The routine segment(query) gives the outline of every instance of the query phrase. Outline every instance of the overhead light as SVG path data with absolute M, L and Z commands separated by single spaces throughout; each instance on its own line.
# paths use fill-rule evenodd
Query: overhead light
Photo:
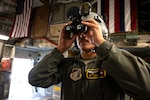
M 9 38 L 9 36 L 4 35 L 0 34 L 0 39 L 3 40 L 8 40 Z

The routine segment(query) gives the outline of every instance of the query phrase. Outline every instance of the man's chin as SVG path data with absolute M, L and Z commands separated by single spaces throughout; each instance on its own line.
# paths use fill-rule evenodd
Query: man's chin
M 85 46 L 81 48 L 83 52 L 84 51 L 87 51 L 88 52 L 92 50 L 94 48 L 85 47 Z
M 95 49 L 95 46 L 88 43 L 82 43 L 81 45 L 80 43 L 80 48 L 84 51 L 89 51 L 93 49 L 94 47 Z

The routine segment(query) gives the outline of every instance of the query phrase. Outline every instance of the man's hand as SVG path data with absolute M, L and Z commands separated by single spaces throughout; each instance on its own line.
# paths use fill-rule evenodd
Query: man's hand
M 64 53 L 67 49 L 71 47 L 72 43 L 74 42 L 77 35 L 78 34 L 73 34 L 73 37 L 70 38 L 70 33 L 67 33 L 65 30 L 65 26 L 71 24 L 71 22 L 67 23 L 62 29 L 59 37 L 59 42 L 57 48 L 61 53 Z
M 103 36 L 100 24 L 96 21 L 93 19 L 89 19 L 82 21 L 82 25 L 83 24 L 89 27 L 90 28 L 88 33 L 86 34 L 89 34 L 92 38 L 93 44 L 94 44 L 98 47 L 100 45 L 105 41 L 106 41 Z

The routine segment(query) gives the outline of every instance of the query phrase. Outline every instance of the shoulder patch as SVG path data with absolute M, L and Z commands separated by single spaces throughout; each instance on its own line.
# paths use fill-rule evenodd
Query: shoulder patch
M 73 68 L 71 74 L 70 73 L 70 78 L 75 81 L 80 80 L 82 77 L 81 68 Z

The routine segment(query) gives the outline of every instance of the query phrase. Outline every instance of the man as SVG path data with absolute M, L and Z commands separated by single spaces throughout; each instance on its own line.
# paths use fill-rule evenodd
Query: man
M 127 51 L 118 49 L 114 44 L 104 39 L 102 25 L 94 19 L 96 18 L 95 14 L 92 18 L 86 19 L 81 22 L 82 24 L 88 27 L 88 31 L 80 33 L 73 34 L 73 35 L 70 39 L 67 32 L 66 34 L 65 27 L 72 24 L 70 22 L 62 28 L 58 45 L 52 52 L 47 55 L 31 70 L 29 74 L 29 83 L 34 86 L 46 88 L 52 85 L 62 82 L 61 95 L 61 100 L 128 100 L 124 99 L 126 94 L 136 99 L 145 99 L 150 97 L 150 65 L 140 58 L 133 55 Z M 63 53 L 71 47 L 75 40 L 80 52 L 80 54 L 74 57 L 70 58 L 64 58 Z

